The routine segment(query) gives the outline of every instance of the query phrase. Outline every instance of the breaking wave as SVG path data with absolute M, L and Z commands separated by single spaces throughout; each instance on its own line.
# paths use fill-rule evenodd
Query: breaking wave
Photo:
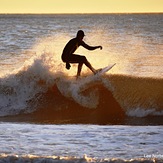
M 163 78 L 138 77 L 116 74 L 106 74 L 102 76 L 93 75 L 89 72 L 83 73 L 84 77 L 82 77 L 78 80 L 71 74 L 65 73 L 65 65 L 60 63 L 60 58 L 55 57 L 48 53 L 43 53 L 38 55 L 25 62 L 23 66 L 18 70 L 0 78 L 0 117 L 23 115 L 27 114 L 34 115 L 40 118 L 46 117 L 47 119 L 51 117 L 54 120 L 64 120 L 68 118 L 77 119 L 81 122 L 85 121 L 82 117 L 87 117 L 88 122 L 97 121 L 101 120 L 106 121 L 109 119 L 120 119 L 125 116 L 134 117 L 159 116 L 163 115 Z

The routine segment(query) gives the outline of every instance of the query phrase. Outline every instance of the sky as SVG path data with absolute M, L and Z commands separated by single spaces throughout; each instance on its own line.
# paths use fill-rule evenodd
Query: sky
M 163 0 L 0 0 L 0 13 L 148 13 L 159 12 L 163 12 Z

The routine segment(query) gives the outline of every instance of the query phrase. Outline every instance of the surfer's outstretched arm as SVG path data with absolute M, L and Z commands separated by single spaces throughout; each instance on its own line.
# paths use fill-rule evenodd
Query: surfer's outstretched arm
M 82 41 L 81 45 L 85 48 L 89 50 L 94 50 L 100 48 L 98 49 L 102 50 L 102 46 L 90 46 L 83 41 Z

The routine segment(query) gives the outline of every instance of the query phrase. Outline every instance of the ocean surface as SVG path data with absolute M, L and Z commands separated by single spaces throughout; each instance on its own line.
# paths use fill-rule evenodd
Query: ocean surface
M 0 17 L 0 127 L 0 162 L 45 162 L 49 163 L 56 162 L 117 162 L 140 162 L 159 163 L 163 162 L 163 48 L 163 14 L 87 14 L 27 15 L 15 15 L 1 14 Z M 71 65 L 71 69 L 67 70 L 64 63 L 61 60 L 62 51 L 65 45 L 71 38 L 76 37 L 76 32 L 81 29 L 85 32 L 84 41 L 88 44 L 93 46 L 100 45 L 104 48 L 100 50 L 89 51 L 81 47 L 74 53 L 78 54 L 85 55 L 93 67 L 97 69 L 116 63 L 112 69 L 103 75 L 93 75 L 91 71 L 84 65 L 82 71 L 81 77 L 76 81 L 77 64 Z

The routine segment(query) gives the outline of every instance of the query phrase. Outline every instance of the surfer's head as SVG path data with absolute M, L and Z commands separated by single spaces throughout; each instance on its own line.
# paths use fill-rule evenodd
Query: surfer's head
M 84 35 L 85 37 L 84 31 L 80 30 L 77 32 L 77 38 L 82 39 L 83 39 Z

